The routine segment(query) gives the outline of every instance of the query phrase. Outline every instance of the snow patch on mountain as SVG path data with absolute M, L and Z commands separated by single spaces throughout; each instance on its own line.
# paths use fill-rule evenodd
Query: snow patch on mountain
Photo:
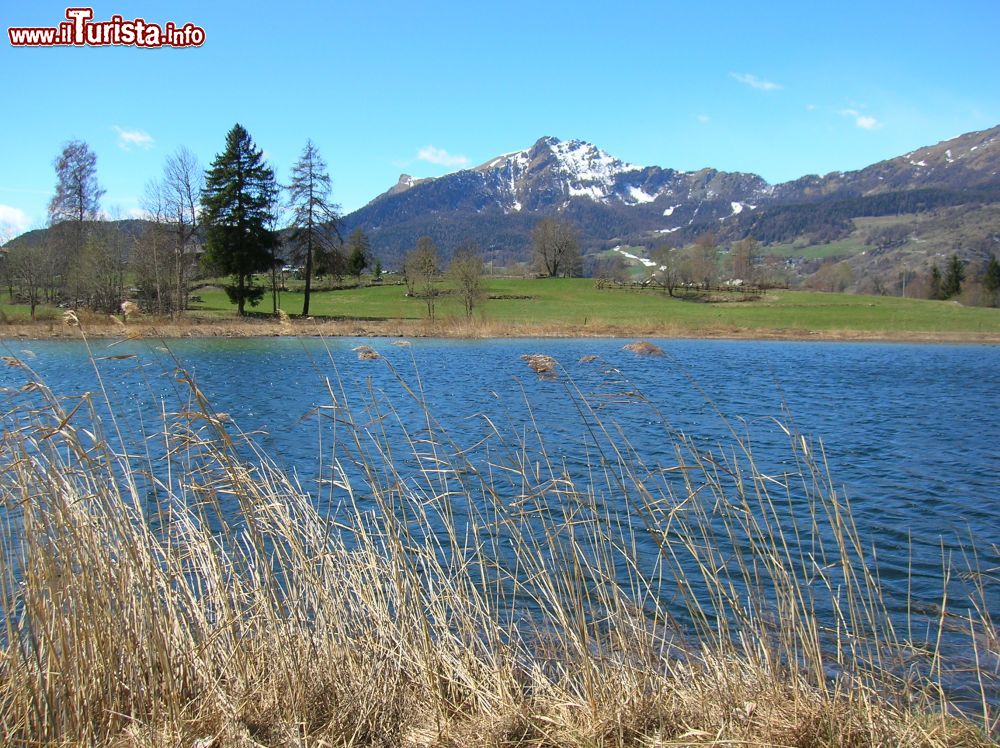
M 567 190 L 569 195 L 575 197 L 588 197 L 596 202 L 606 202 L 606 193 L 600 185 L 589 185 L 583 186 L 567 184 Z
M 733 201 L 731 204 L 731 214 L 723 217 L 718 220 L 720 221 L 724 221 L 729 218 L 733 217 L 740 214 L 746 206 L 741 202 L 737 202 Z M 749 206 L 751 210 L 755 209 L 755 206 Z
M 663 216 L 668 217 L 672 215 L 675 209 L 682 207 L 683 204 L 676 205 L 670 206 L 663 211 Z
M 635 204 L 640 204 L 654 202 L 658 195 L 651 195 L 645 192 L 641 187 L 629 186 L 628 191 L 629 196 Z

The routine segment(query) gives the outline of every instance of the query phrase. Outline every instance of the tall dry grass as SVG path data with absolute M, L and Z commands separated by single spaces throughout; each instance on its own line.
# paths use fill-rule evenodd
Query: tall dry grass
M 198 746 L 655 746 L 678 745 L 875 746 L 988 745 L 997 720 L 994 662 L 998 652 L 986 577 L 961 624 L 976 655 L 982 707 L 962 715 L 944 687 L 948 665 L 933 646 L 926 653 L 894 627 L 848 502 L 828 476 L 821 451 L 789 428 L 787 472 L 772 475 L 758 468 L 750 441 L 734 430 L 731 442 L 709 452 L 659 419 L 674 456 L 667 464 L 648 464 L 616 424 L 561 376 L 591 459 L 583 476 L 572 477 L 542 424 L 487 424 L 487 435 L 478 445 L 457 445 L 424 404 L 419 375 L 397 375 L 402 392 L 419 406 L 417 423 L 375 392 L 349 393 L 330 380 L 325 449 L 333 453 L 323 498 L 308 493 L 219 415 L 182 370 L 187 397 L 136 438 L 96 392 L 68 407 L 19 360 L 8 360 L 25 378 L 5 407 L 2 458 L 5 532 L 0 563 L 4 628 L 0 653 L 0 739 L 5 745 Z M 937 638 L 943 637 L 955 601 L 944 601 Z

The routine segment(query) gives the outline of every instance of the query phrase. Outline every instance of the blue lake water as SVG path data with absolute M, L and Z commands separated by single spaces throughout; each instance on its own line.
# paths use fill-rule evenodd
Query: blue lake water
M 940 599 L 942 558 L 975 546 L 979 565 L 997 578 L 1000 558 L 1000 347 L 984 346 L 660 340 L 665 357 L 643 357 L 622 349 L 622 340 L 558 339 L 472 341 L 414 340 L 404 347 L 387 340 L 273 338 L 188 340 L 155 343 L 91 344 L 103 382 L 119 414 L 150 416 L 187 397 L 175 377 L 175 357 L 194 378 L 216 411 L 229 413 L 279 465 L 293 472 L 324 503 L 330 436 L 316 409 L 331 402 L 326 382 L 353 401 L 392 404 L 401 423 L 418 433 L 425 417 L 398 381 L 422 388 L 430 410 L 460 448 L 471 447 L 490 435 L 490 424 L 515 433 L 533 420 L 544 437 L 547 453 L 569 469 L 583 471 L 593 456 L 585 453 L 580 414 L 569 393 L 576 390 L 634 447 L 646 465 L 670 465 L 675 458 L 662 422 L 708 449 L 727 449 L 731 428 L 752 438 L 756 458 L 780 471 L 788 462 L 788 440 L 775 418 L 822 442 L 834 483 L 846 488 L 862 538 L 878 549 L 878 572 L 887 589 L 891 611 L 901 614 L 912 605 L 911 596 L 930 608 Z M 97 374 L 84 346 L 75 342 L 7 342 L 5 354 L 21 357 L 61 396 L 97 390 Z M 519 357 L 534 353 L 552 355 L 562 367 L 554 380 L 539 379 Z M 22 369 L 0 369 L 0 387 L 16 388 L 25 382 Z M 374 346 L 383 359 L 361 362 L 353 349 L 362 344 Z M 996 581 L 986 602 L 994 619 L 1000 618 Z

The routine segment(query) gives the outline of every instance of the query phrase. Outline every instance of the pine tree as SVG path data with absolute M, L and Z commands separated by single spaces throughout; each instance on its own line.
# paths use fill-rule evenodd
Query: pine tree
M 943 298 L 942 291 L 942 275 L 936 264 L 932 266 L 929 281 L 929 285 L 928 294 L 930 299 L 939 300 Z
M 998 295 L 1000 295 L 1000 263 L 995 255 L 991 255 L 983 280 L 983 286 L 989 295 L 991 304 L 996 306 L 998 301 Z
M 949 263 L 941 288 L 942 297 L 948 299 L 961 293 L 961 285 L 965 276 L 964 263 L 954 254 Z
M 341 238 L 337 227 L 339 207 L 331 201 L 331 180 L 325 163 L 312 141 L 308 140 L 302 154 L 292 170 L 289 191 L 289 205 L 293 214 L 293 226 L 292 241 L 295 260 L 304 260 L 304 294 L 302 316 L 308 316 L 309 310 L 312 277 L 318 252 L 334 252 L 333 237 Z
M 235 283 L 225 287 L 230 300 L 237 305 L 240 316 L 245 315 L 245 303 L 256 306 L 264 295 L 264 288 L 253 285 L 253 273 L 269 270 L 275 262 L 274 250 L 277 246 L 277 235 L 270 227 L 273 222 L 277 188 L 273 170 L 264 163 L 262 151 L 256 147 L 249 134 L 240 124 L 236 124 L 227 134 L 225 151 L 217 155 L 206 175 L 205 186 L 202 193 L 203 221 L 206 228 L 206 262 L 223 274 L 234 276 Z
M 104 193 L 97 182 L 96 169 L 96 156 L 85 142 L 76 140 L 66 144 L 54 163 L 57 176 L 56 192 L 49 204 L 49 219 L 52 224 L 68 221 L 74 221 L 81 224 L 87 220 L 96 220 L 99 216 L 99 202 Z
M 56 192 L 49 204 L 48 210 L 54 246 L 55 274 L 61 278 L 62 293 L 67 293 L 74 299 L 81 297 L 87 279 L 79 276 L 80 259 L 88 238 L 90 223 L 100 218 L 100 200 L 104 193 L 97 180 L 96 156 L 85 141 L 76 140 L 66 143 L 53 163 L 57 178 Z

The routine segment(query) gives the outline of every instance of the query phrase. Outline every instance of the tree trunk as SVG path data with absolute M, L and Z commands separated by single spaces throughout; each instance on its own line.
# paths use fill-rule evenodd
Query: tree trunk
M 310 233 L 308 238 L 305 271 L 304 297 L 302 315 L 304 317 L 308 316 L 309 312 L 311 285 L 312 266 L 313 254 L 312 234 Z
M 271 270 L 272 301 L 272 313 L 277 316 L 279 306 L 279 302 L 277 276 L 278 270 L 276 264 L 273 264 Z

